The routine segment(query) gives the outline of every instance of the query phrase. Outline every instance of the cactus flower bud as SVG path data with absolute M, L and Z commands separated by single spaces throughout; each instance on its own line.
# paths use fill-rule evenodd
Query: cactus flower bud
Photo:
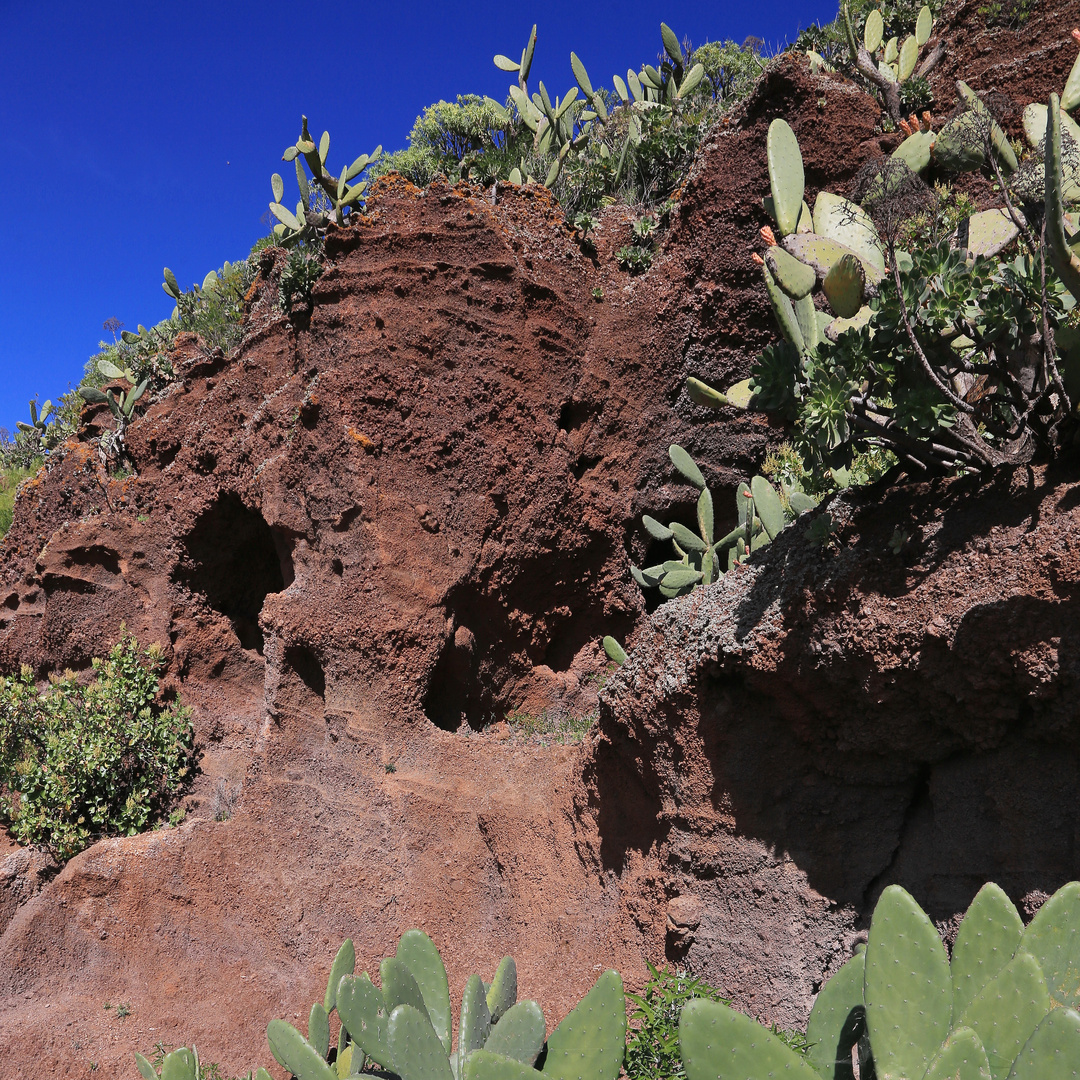
M 764 264 L 764 260 L 762 256 L 756 252 L 752 252 L 751 255 L 752 260 L 757 264 L 762 265 Z
M 1073 39 L 1080 43 L 1080 30 L 1074 29 L 1070 32 Z
M 902 119 L 898 123 L 899 127 L 906 136 L 910 136 L 913 133 L 910 126 L 906 120 Z
M 932 117 L 930 111 L 927 110 L 922 113 L 922 118 L 926 126 L 926 131 L 930 131 L 932 128 Z
M 767 225 L 761 228 L 760 233 L 761 236 L 769 246 L 776 246 L 777 242 L 773 230 Z

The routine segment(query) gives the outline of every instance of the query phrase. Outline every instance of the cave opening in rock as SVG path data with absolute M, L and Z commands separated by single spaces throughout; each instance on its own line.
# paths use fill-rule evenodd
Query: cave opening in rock
M 263 635 L 259 623 L 259 615 L 267 595 L 282 591 L 292 579 L 291 561 L 260 514 L 246 506 L 238 495 L 230 493 L 222 496 L 197 518 L 193 528 L 183 537 L 184 553 L 175 578 L 192 592 L 203 595 L 211 608 L 228 618 L 242 646 L 263 654 Z

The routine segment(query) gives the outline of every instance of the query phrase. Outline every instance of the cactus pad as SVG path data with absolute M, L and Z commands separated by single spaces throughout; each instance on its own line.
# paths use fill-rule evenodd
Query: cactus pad
M 387 957 L 380 962 L 380 976 L 386 1011 L 389 1016 L 397 1006 L 407 1004 L 427 1016 L 427 1012 L 419 986 L 406 964 L 396 957 Z
M 796 257 L 814 268 L 819 279 L 823 280 L 828 272 L 845 254 L 859 254 L 841 242 L 815 234 L 801 234 L 784 238 L 783 247 Z M 875 284 L 884 278 L 884 269 L 862 260 L 867 279 L 871 284 Z
M 914 72 L 918 56 L 919 47 L 914 35 L 909 35 L 900 46 L 898 58 L 898 78 L 901 83 L 908 80 Z
M 424 1013 L 408 1004 L 403 1004 L 395 1008 L 390 1017 L 388 1025 L 390 1049 L 394 1064 L 392 1069 L 404 1080 L 453 1080 L 453 1075 L 447 1055 L 438 1036 Z
M 308 1030 L 308 1041 L 324 1061 L 328 1057 L 330 1035 L 328 1013 L 322 1003 L 317 1002 L 312 1005 L 309 1017 Z
M 622 979 L 616 971 L 610 970 L 600 976 L 595 985 L 554 1030 L 547 1042 L 547 1052 L 541 1073 L 550 1080 L 616 1080 L 623 1062 L 626 1028 L 625 1000 Z
M 506 956 L 500 962 L 487 992 L 487 1001 L 493 1024 L 517 1001 L 517 979 L 516 964 L 512 957 Z
M 1044 1018 L 1017 1058 L 1009 1075 L 1009 1080 L 1075 1080 L 1080 1060 L 1080 1014 L 1070 1008 L 1053 1010 Z
M 672 444 L 669 448 L 669 457 L 672 463 L 681 475 L 700 490 L 706 487 L 704 478 L 695 462 L 683 448 L 677 444 Z
M 299 1080 L 337 1080 L 335 1073 L 312 1045 L 291 1025 L 280 1019 L 270 1021 L 267 1030 L 267 1038 L 269 1047 L 274 1058 L 282 1067 L 287 1069 Z M 164 1080 L 164 1068 L 162 1075 Z
M 844 256 L 834 264 L 824 279 L 823 289 L 831 307 L 836 315 L 841 318 L 853 318 L 862 307 L 865 293 L 865 273 L 861 262 L 853 253 Z
M 969 1027 L 957 1027 L 949 1036 L 928 1069 L 924 1080 L 991 1080 L 991 1073 L 986 1051 L 975 1032 Z
M 932 12 L 929 6 L 924 5 L 920 10 L 916 23 L 915 34 L 915 40 L 919 48 L 923 46 L 928 42 L 931 35 L 934 23 Z
M 951 965 L 955 1013 L 958 1018 L 986 985 L 1007 965 L 1020 943 L 1024 928 L 1015 906 L 1000 887 L 988 882 L 980 890 L 969 907 L 961 923 L 953 949 Z
M 1075 1009 L 1080 1007 L 1080 882 L 1073 882 L 1060 889 L 1042 906 L 1024 932 L 1019 949 L 1029 952 L 1038 962 L 1044 974 L 1052 1003 Z
M 709 408 L 717 408 L 729 404 L 727 397 L 696 378 L 690 377 L 686 382 L 687 394 L 694 403 Z
M 163 1061 L 160 1077 L 164 1080 L 200 1080 L 198 1059 L 195 1052 L 182 1046 L 166 1056 Z
M 794 257 L 782 247 L 774 246 L 769 248 L 765 255 L 765 260 L 778 285 L 794 300 L 798 300 L 810 293 L 817 281 L 817 275 L 814 268 Z
M 933 132 L 916 131 L 911 135 L 904 139 L 890 157 L 894 160 L 903 161 L 913 173 L 919 174 L 927 168 L 930 162 L 932 149 L 935 139 Z
M 782 334 L 787 341 L 801 353 L 805 352 L 807 347 L 792 302 L 785 292 L 778 286 L 767 265 L 762 267 L 767 293 Z
M 1074 297 L 1080 297 L 1080 258 L 1069 248 L 1064 229 L 1065 221 L 1063 196 L 1061 111 L 1057 95 L 1051 93 L 1048 111 L 1047 134 L 1045 144 L 1044 173 L 1046 237 L 1052 260 L 1064 284 Z M 1032 948 L 1033 953 L 1047 972 L 1047 965 L 1038 951 Z
M 1030 954 L 1021 951 L 1001 972 L 988 982 L 959 1019 L 959 1023 L 974 1030 L 985 1048 L 993 1080 L 1006 1080 L 1013 1062 L 1051 1007 L 1045 979 L 1037 961 Z
M 532 1067 L 523 1064 L 517 1060 L 483 1050 L 479 1050 L 469 1055 L 462 1080 L 537 1080 L 538 1074 Z
M 806 351 L 813 353 L 821 339 L 821 326 L 818 319 L 818 312 L 814 304 L 812 296 L 808 295 L 794 302 L 793 308 Z
M 458 1078 L 463 1077 L 465 1061 L 470 1053 L 483 1047 L 491 1033 L 491 1017 L 482 981 L 478 975 L 471 975 L 467 981 L 463 994 L 459 1025 L 456 1074 Z
M 783 235 L 794 233 L 798 224 L 804 193 L 804 174 L 802 157 L 796 136 L 785 120 L 776 117 L 770 125 L 767 137 L 767 156 L 771 195 L 777 224 Z
M 994 151 L 1004 171 L 1011 172 L 1017 169 L 1018 161 L 1006 134 L 999 126 L 976 93 L 962 81 L 958 80 L 956 84 L 958 92 L 968 108 L 968 112 L 975 116 L 981 128 L 989 124 L 990 141 Z
M 1061 97 L 1061 107 L 1070 113 L 1080 102 L 1080 57 L 1078 57 L 1067 78 Z
M 401 937 L 395 955 L 407 966 L 420 990 L 429 1019 L 447 1054 L 450 1052 L 452 1019 L 447 975 L 440 954 L 428 935 L 418 929 L 407 930 Z
M 949 1030 L 952 1013 L 952 990 L 949 964 L 941 938 L 925 913 L 905 889 L 895 885 L 886 888 L 874 909 L 865 956 L 864 997 L 867 1014 L 867 1025 L 879 1080 L 898 1080 L 923 1075 Z
M 983 256 L 991 256 L 998 255 L 1010 245 L 1019 235 L 1019 230 L 1006 209 L 1001 208 L 983 211 L 970 215 L 958 231 L 958 238 L 962 239 L 966 232 L 966 249 L 974 255 Z
M 873 312 L 869 305 L 864 305 L 852 318 L 839 318 L 832 320 L 825 330 L 825 336 L 831 341 L 836 342 L 840 335 L 850 330 L 859 330 L 870 322 Z
M 766 478 L 756 474 L 751 481 L 751 489 L 755 510 L 770 540 L 774 539 L 787 524 L 782 504 L 776 490 Z
M 352 975 L 355 968 L 355 951 L 353 942 L 351 938 L 347 938 L 340 947 L 331 966 L 330 974 L 324 999 L 324 1007 L 328 1013 L 333 1011 L 336 1006 L 336 999 L 337 989 L 342 977 L 346 975 Z
M 545 1043 L 546 1028 L 542 1011 L 535 1001 L 526 1000 L 517 1003 L 508 1010 L 491 1031 L 490 1035 L 482 1049 L 511 1058 L 530 1066 L 534 1064 Z
M 807 1061 L 788 1047 L 777 1037 L 753 1020 L 717 1002 L 696 998 L 684 1005 L 679 1024 L 679 1044 L 687 1080 L 757 1080 L 775 1076 L 790 1080 L 820 1080 L 819 1075 Z
M 863 1002 L 864 954 L 861 952 L 844 964 L 834 976 L 827 981 L 815 1000 L 807 1025 L 807 1040 L 811 1045 L 806 1057 L 822 1076 L 832 1078 L 839 1066 L 847 1065 L 850 1072 L 851 1051 L 865 1027 L 865 1013 Z M 801 493 L 795 492 L 788 498 L 795 510 L 794 496 Z
M 829 192 L 823 191 L 818 193 L 813 214 L 816 233 L 834 240 L 848 247 L 865 262 L 883 272 L 886 267 L 879 237 L 868 214 L 859 205 Z
M 874 8 L 869 14 L 864 25 L 864 45 L 868 53 L 872 55 L 876 53 L 883 43 L 884 21 L 879 9 Z
M 345 976 L 339 983 L 337 999 L 337 1012 L 354 1043 L 369 1057 L 386 1069 L 393 1068 L 388 1039 L 388 1014 L 384 996 L 371 982 L 365 973 L 359 977 Z

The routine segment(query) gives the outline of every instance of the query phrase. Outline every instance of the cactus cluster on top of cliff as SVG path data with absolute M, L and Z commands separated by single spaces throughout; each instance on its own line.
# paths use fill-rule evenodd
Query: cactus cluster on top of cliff
M 717 1002 L 696 999 L 685 1006 L 679 1024 L 679 1043 L 688 1080 L 761 1080 L 781 1074 L 794 1080 L 840 1080 L 853 1077 L 856 1060 L 861 1077 L 878 1076 L 885 1080 L 1055 1080 L 1076 1076 L 1080 1058 L 1080 990 L 1076 981 L 1080 954 L 1080 883 L 1072 882 L 1049 899 L 1026 929 L 1007 895 L 995 884 L 984 885 L 965 914 L 950 958 L 932 922 L 903 887 L 886 887 L 875 907 L 866 946 L 828 981 L 817 997 L 807 1025 L 808 1054 L 803 1058 L 757 1022 Z
M 798 490 L 785 490 L 783 500 L 768 480 L 761 476 L 754 476 L 749 484 L 741 483 L 736 490 L 736 527 L 718 539 L 714 533 L 714 505 L 712 495 L 698 466 L 681 446 L 671 445 L 668 456 L 679 474 L 700 491 L 696 508 L 698 533 L 675 521 L 666 526 L 649 515 L 643 516 L 643 525 L 653 540 L 672 543 L 677 558 L 643 569 L 631 566 L 632 576 L 642 589 L 657 588 L 665 599 L 687 594 L 699 585 L 708 585 L 726 571 L 746 561 L 752 553 L 767 545 L 798 515 L 817 506 L 816 500 Z M 698 382 L 694 392 L 712 397 L 714 393 Z M 604 643 L 609 656 L 621 663 L 626 658 L 618 659 Z
M 488 184 L 498 180 L 519 184 L 538 180 L 553 188 L 568 215 L 596 208 L 604 197 L 620 196 L 631 202 L 657 203 L 677 186 L 703 133 L 720 111 L 746 94 L 763 67 L 755 44 L 711 43 L 694 50 L 662 22 L 661 26 L 662 60 L 612 77 L 613 91 L 594 85 L 582 59 L 572 52 L 569 61 L 574 82 L 563 95 L 552 94 L 542 82 L 530 93 L 529 82 L 536 42 L 535 25 L 517 61 L 501 54 L 493 58 L 497 67 L 516 76 L 503 105 L 489 97 L 459 96 L 456 103 L 440 102 L 427 108 L 414 125 L 408 149 L 384 156 L 372 169 L 372 176 L 396 169 L 423 187 L 439 172 Z
M 750 394 L 749 404 L 783 415 L 795 424 L 795 443 L 814 474 L 845 469 L 856 450 L 884 446 L 913 468 L 983 469 L 1051 454 L 1076 434 L 1075 402 L 1080 391 L 1080 335 L 1076 328 L 1076 298 L 1080 295 L 1078 218 L 1066 208 L 1080 203 L 1080 131 L 1053 94 L 1049 108 L 1030 104 L 1023 119 L 1031 150 L 1024 164 L 981 99 L 962 82 L 957 83 L 960 108 L 937 134 L 928 117 L 907 125 L 909 133 L 889 157 L 874 162 L 863 174 L 863 204 L 820 190 L 812 213 L 804 200 L 803 158 L 795 135 L 784 119 L 773 120 L 766 143 L 771 191 L 764 202 L 777 227 L 761 229 L 768 249 L 755 257 L 783 338 L 761 353 L 750 380 L 733 391 L 736 398 Z M 969 215 L 946 242 L 907 251 L 898 244 L 907 218 L 934 196 L 919 174 L 981 168 L 996 180 L 1004 205 Z M 1066 104 L 1080 103 L 1080 60 L 1066 82 Z M 723 394 L 709 400 L 693 382 L 687 387 L 698 402 L 719 407 L 727 402 Z M 817 307 L 813 293 L 819 284 L 829 311 Z M 1040 218 L 1046 221 L 1045 245 L 1038 230 Z
M 371 1066 L 409 1080 L 617 1080 L 623 1060 L 626 1032 L 623 982 L 616 971 L 605 972 L 582 1000 L 547 1036 L 543 1012 L 535 1001 L 518 1001 L 517 969 L 512 957 L 503 957 L 489 984 L 474 974 L 466 980 L 459 1017 L 457 1047 L 452 1046 L 453 1017 L 446 971 L 438 949 L 421 930 L 408 930 L 399 941 L 396 954 L 380 962 L 380 988 L 375 987 L 367 973 L 355 976 L 355 951 L 351 939 L 345 941 L 332 964 L 324 1000 L 311 1007 L 306 1037 L 285 1020 L 271 1020 L 267 1030 L 268 1045 L 276 1061 L 299 1080 L 339 1080 L 368 1074 Z M 197 1051 L 181 1048 L 165 1058 L 160 1080 L 200 1080 Z M 146 1080 L 158 1080 L 159 1075 L 143 1055 L 137 1055 L 138 1070 Z M 341 1024 L 334 1043 L 330 1021 L 335 1012 Z M 262 1067 L 254 1073 L 256 1080 L 270 1080 Z

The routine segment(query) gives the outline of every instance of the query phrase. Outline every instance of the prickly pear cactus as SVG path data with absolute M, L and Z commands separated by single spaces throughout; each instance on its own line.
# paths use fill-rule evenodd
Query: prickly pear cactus
M 617 1080 L 622 1063 L 625 1047 L 626 1021 L 625 997 L 621 977 L 612 969 L 603 974 L 585 997 L 562 1021 L 548 1039 L 542 1075 L 550 1080 Z

